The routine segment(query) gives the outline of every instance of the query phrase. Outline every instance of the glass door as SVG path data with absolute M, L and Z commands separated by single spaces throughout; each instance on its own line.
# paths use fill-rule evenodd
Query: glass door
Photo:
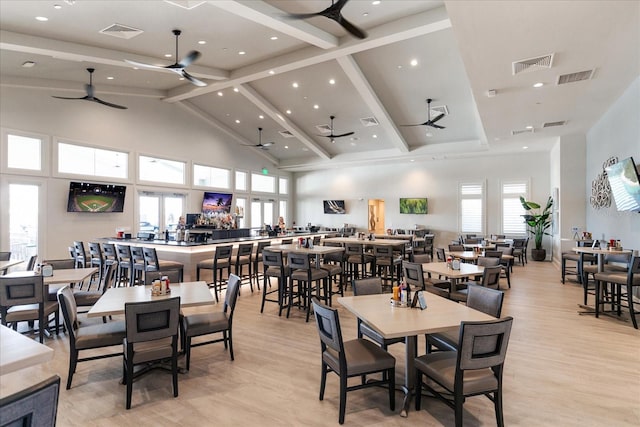
M 176 230 L 180 217 L 184 215 L 185 195 L 170 193 L 143 193 L 139 195 L 139 232 L 145 232 L 156 233 L 156 237 L 165 237 L 161 234 L 166 230 L 172 232 Z
M 40 185 L 29 184 L 9 183 L 9 249 L 11 252 L 11 259 L 21 259 L 26 261 L 33 255 L 38 254 L 39 237 Z
M 274 225 L 274 202 L 270 200 L 264 201 L 258 199 L 254 199 L 251 203 L 251 217 L 250 221 L 251 225 L 251 228 L 256 228 L 261 229 L 265 224 L 270 225 Z

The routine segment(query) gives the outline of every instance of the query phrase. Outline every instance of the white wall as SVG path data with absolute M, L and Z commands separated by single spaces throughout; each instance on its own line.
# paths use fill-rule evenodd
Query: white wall
M 632 156 L 637 164 L 640 163 L 640 78 L 639 76 L 589 131 L 586 137 L 587 145 L 586 168 L 586 199 L 590 197 L 592 181 L 602 172 L 602 163 L 610 157 L 615 156 L 620 160 Z M 628 212 L 618 212 L 613 202 L 611 207 L 602 209 L 595 209 L 587 202 L 586 219 L 588 231 L 593 233 L 594 238 L 605 239 L 619 239 L 624 248 L 640 250 L 640 213 Z
M 530 180 L 530 199 L 544 204 L 550 193 L 550 165 L 548 153 L 524 152 L 518 155 L 490 156 L 465 159 L 450 159 L 388 165 L 375 165 L 360 167 L 334 169 L 295 174 L 296 202 L 295 216 L 297 223 L 311 223 L 329 227 L 341 227 L 345 222 L 354 225 L 361 231 L 367 231 L 367 199 L 385 199 L 386 228 L 414 228 L 416 224 L 436 232 L 436 245 L 445 245 L 458 235 L 458 197 L 457 190 L 459 182 L 486 180 L 487 196 L 487 233 L 496 233 L 501 230 L 501 182 L 508 180 Z M 399 214 L 399 197 L 428 197 L 429 213 L 425 215 L 415 215 Z M 347 214 L 343 215 L 323 214 L 323 199 L 345 199 Z
M 0 101 L 1 128 L 42 134 L 50 137 L 51 141 L 57 138 L 103 147 L 112 148 L 129 152 L 135 166 L 137 153 L 151 155 L 190 162 L 195 161 L 202 164 L 249 171 L 259 171 L 262 166 L 268 166 L 272 174 L 291 176 L 280 172 L 264 158 L 240 146 L 176 104 L 170 104 L 157 99 L 109 95 L 104 99 L 128 106 L 129 110 L 118 110 L 87 102 L 58 100 L 50 97 L 53 93 L 47 90 L 16 88 L 3 86 Z M 86 214 L 65 212 L 70 180 L 83 180 L 93 182 L 106 182 L 100 179 L 49 175 L 40 180 L 46 193 L 41 208 L 44 213 L 42 258 L 67 257 L 67 246 L 74 240 L 88 240 L 104 236 L 113 236 L 116 227 L 127 226 L 134 230 L 138 222 L 134 200 L 141 189 L 158 190 L 177 190 L 174 188 L 140 185 L 136 183 L 136 170 L 134 166 L 127 184 L 127 194 L 123 213 Z M 176 191 L 188 194 L 187 202 L 188 212 L 200 212 L 203 189 L 194 190 L 187 186 Z M 21 176 L 4 174 L 2 176 L 2 194 L 6 194 L 8 181 L 22 180 Z M 0 221 L 7 222 L 6 204 L 1 206 Z M 0 234 L 0 247 L 8 246 L 6 234 Z M 45 160 L 52 163 L 51 149 Z M 50 164 L 52 171 L 56 169 Z

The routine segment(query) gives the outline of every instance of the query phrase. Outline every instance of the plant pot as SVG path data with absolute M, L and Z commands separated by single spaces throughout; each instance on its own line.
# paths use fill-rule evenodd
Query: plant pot
M 546 249 L 532 249 L 531 252 L 531 258 L 535 261 L 544 261 L 546 258 Z

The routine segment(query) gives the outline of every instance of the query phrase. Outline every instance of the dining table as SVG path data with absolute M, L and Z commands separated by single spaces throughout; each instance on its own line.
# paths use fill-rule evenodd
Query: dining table
M 436 274 L 440 276 L 443 276 L 450 280 L 450 286 L 449 293 L 456 291 L 458 280 L 482 275 L 484 271 L 484 267 L 469 263 L 460 263 L 460 269 L 454 269 L 449 266 L 447 262 L 431 262 L 431 263 L 422 263 L 423 272 L 427 273 Z
M 89 268 L 58 269 L 53 269 L 53 274 L 50 276 L 43 276 L 43 282 L 45 285 L 71 283 L 78 283 L 82 282 L 94 274 L 98 272 L 98 268 L 94 267 Z M 4 277 L 28 277 L 37 275 L 37 273 L 32 271 L 17 271 L 6 274 Z
M 274 244 L 263 248 L 272 251 L 280 251 L 284 254 L 291 253 L 302 254 L 315 255 L 315 260 L 316 268 L 320 268 L 322 256 L 327 254 L 340 252 L 344 252 L 344 248 L 335 246 L 328 246 L 314 245 L 311 247 L 304 247 L 297 244 Z
M 415 377 L 414 360 L 417 355 L 417 339 L 418 335 L 440 332 L 452 327 L 459 326 L 461 321 L 482 321 L 493 320 L 491 316 L 434 294 L 424 293 L 427 309 L 392 306 L 390 299 L 390 294 L 382 294 L 344 297 L 338 298 L 338 302 L 349 311 L 375 330 L 383 337 L 387 339 L 405 337 L 405 348 L 404 381 L 402 388 L 405 395 L 400 415 L 406 418 L 412 397 L 415 393 Z
M 597 272 L 604 272 L 604 256 L 607 254 L 622 255 L 626 254 L 630 254 L 633 252 L 630 250 L 621 250 L 608 248 L 606 249 L 602 248 L 584 247 L 573 247 L 572 250 L 577 253 L 593 254 L 597 256 Z
M 52 360 L 54 355 L 54 350 L 5 326 L 0 325 L 0 376 Z
M 20 264 L 25 261 L 16 259 L 11 259 L 13 260 L 4 260 L 0 261 L 0 272 L 5 271 L 9 268 Z
M 180 304 L 182 308 L 208 305 L 215 305 L 215 299 L 205 281 L 192 282 L 172 283 L 170 286 L 171 292 L 165 295 L 154 296 L 151 291 L 152 285 L 142 286 L 120 287 L 110 288 L 103 294 L 87 313 L 87 317 L 100 317 L 124 314 L 125 310 L 125 303 L 129 303 L 153 301 L 180 296 Z
M 455 258 L 467 261 L 477 262 L 477 258 L 484 256 L 481 252 L 479 253 L 475 251 L 450 251 L 448 254 Z M 513 255 L 505 254 L 503 252 L 501 259 L 504 260 L 509 261 L 509 265 L 513 263 L 514 257 Z

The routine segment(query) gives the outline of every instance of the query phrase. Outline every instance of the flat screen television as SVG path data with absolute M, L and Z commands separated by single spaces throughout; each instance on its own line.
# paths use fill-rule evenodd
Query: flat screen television
M 209 192 L 204 192 L 202 207 L 202 212 L 205 214 L 216 214 L 229 213 L 231 212 L 232 194 L 227 193 Z
M 323 200 L 324 214 L 346 214 L 345 202 L 344 200 Z
M 612 194 L 618 211 L 629 211 L 640 212 L 640 177 L 633 158 L 629 157 L 617 163 L 606 168 L 607 175 L 610 185 Z
M 428 202 L 427 198 L 399 198 L 400 214 L 428 214 Z
M 79 182 L 70 182 L 67 212 L 84 212 L 95 213 L 118 212 L 123 212 L 126 189 L 124 185 L 103 184 Z

